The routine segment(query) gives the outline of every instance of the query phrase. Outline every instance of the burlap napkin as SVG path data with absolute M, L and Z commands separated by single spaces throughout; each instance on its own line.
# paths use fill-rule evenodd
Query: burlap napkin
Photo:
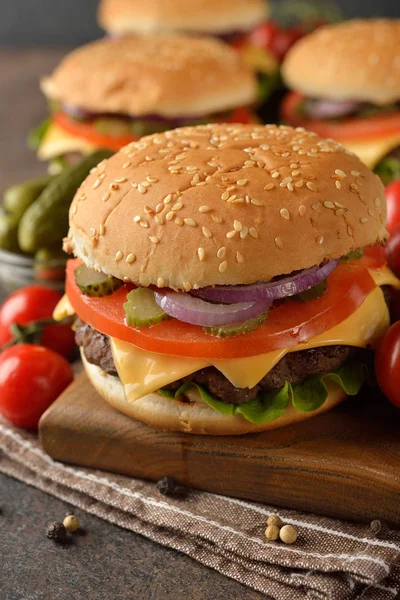
M 141 534 L 159 543 L 185 553 L 194 559 L 278 600 L 316 599 L 351 600 L 394 600 L 400 591 L 400 534 L 387 530 L 378 539 L 372 535 L 368 526 L 308 515 L 193 490 L 181 499 L 161 496 L 153 483 L 93 470 L 72 467 L 54 461 L 42 451 L 36 436 L 13 428 L 0 419 L 0 471 L 14 477 L 120 526 Z M 285 522 L 295 525 L 298 531 L 298 541 L 292 546 L 266 541 L 264 535 L 267 516 L 277 512 Z

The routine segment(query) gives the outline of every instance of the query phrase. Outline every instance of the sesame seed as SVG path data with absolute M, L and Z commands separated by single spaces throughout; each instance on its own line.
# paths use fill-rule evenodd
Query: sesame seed
M 200 178 L 198 174 L 199 173 L 196 173 L 193 178 L 191 182 L 192 187 L 193 186 L 197 184 L 200 180 Z
M 255 239 L 259 238 L 258 237 L 258 234 L 256 229 L 254 228 L 250 228 L 249 231 L 249 235 Z
M 221 199 L 225 201 L 229 199 L 230 194 L 228 190 L 227 190 L 221 195 Z
M 281 217 L 285 219 L 285 220 L 289 220 L 290 218 L 290 216 L 288 210 L 286 208 L 282 208 L 281 210 L 280 208 L 280 213 Z
M 204 213 L 206 213 L 212 211 L 212 208 L 208 207 L 210 206 L 204 205 L 200 207 L 199 208 L 199 212 Z
M 102 197 L 102 201 L 105 202 L 107 202 L 110 198 L 112 193 L 108 192 Z
M 245 239 L 247 236 L 249 231 L 248 227 L 243 227 L 243 229 L 240 233 L 240 237 L 241 239 Z
M 263 206 L 263 204 L 260 200 L 256 199 L 252 198 L 254 199 L 251 199 L 251 204 L 252 204 L 256 206 Z
M 347 228 L 348 235 L 351 236 L 352 236 L 353 232 L 352 227 L 349 225 Z
M 337 216 L 343 216 L 345 213 L 345 209 L 342 208 L 337 210 L 336 209 L 335 214 Z
M 236 182 L 238 186 L 243 186 L 247 184 L 248 180 L 246 179 L 241 179 Z
M 217 255 L 218 258 L 221 259 L 225 258 L 226 254 L 226 247 L 224 246 L 218 250 Z
M 230 239 L 234 237 L 236 235 L 237 231 L 235 230 L 231 231 L 229 231 L 226 235 L 227 238 Z
M 291 174 L 293 176 L 298 176 L 300 174 L 300 170 L 296 169 L 297 170 L 293 170 Z
M 238 263 L 244 263 L 244 258 L 242 254 L 238 251 L 236 254 L 236 259 Z
M 163 225 L 164 223 L 164 218 L 162 216 L 158 215 L 156 215 L 155 218 L 156 223 L 160 225 Z
M 133 188 L 137 189 L 138 185 L 136 182 L 132 182 L 131 184 Z
M 243 227 L 242 223 L 240 221 L 236 220 L 235 220 L 233 224 L 235 230 L 239 232 L 242 231 Z
M 380 199 L 378 197 L 376 198 L 375 198 L 374 202 L 376 207 L 379 207 L 381 203 Z
M 115 256 L 115 261 L 118 262 L 123 258 L 123 254 L 122 251 L 118 251 Z
M 141 221 L 141 217 L 140 215 L 136 215 L 133 220 L 135 223 L 139 223 Z
M 125 169 L 131 166 L 132 162 L 131 164 L 131 161 L 128 161 L 124 163 L 122 167 L 124 169 Z
M 147 214 L 154 214 L 154 211 L 150 206 L 146 205 L 145 204 L 144 211 Z
M 109 188 L 113 191 L 115 191 L 119 190 L 119 185 L 115 183 L 111 183 L 109 186 Z
M 202 228 L 202 232 L 203 234 L 206 238 L 210 238 L 212 237 L 212 233 L 208 228 L 203 226 Z
M 304 185 L 304 181 L 305 180 L 301 179 L 297 181 L 296 181 L 294 185 L 295 185 L 296 188 L 299 188 L 303 186 Z
M 226 272 L 228 265 L 227 261 L 223 261 L 219 266 L 220 267 L 218 269 L 220 273 L 222 273 Z
M 357 177 L 356 179 L 356 183 L 359 185 L 362 185 L 363 183 L 363 181 L 361 177 Z
M 368 214 L 372 217 L 373 217 L 375 213 L 374 213 L 373 209 L 369 208 L 368 210 Z
M 99 187 L 100 187 L 101 183 L 101 180 L 99 179 L 97 179 L 94 184 L 93 187 L 94 191 L 95 190 Z
M 237 198 L 237 196 L 238 195 L 234 194 L 232 195 L 228 198 L 227 202 L 231 202 Z
M 141 220 L 140 222 L 140 226 L 142 226 L 144 228 L 149 228 L 149 223 L 145 220 Z
M 174 222 L 175 222 L 175 224 L 179 226 L 183 226 L 184 222 L 183 221 L 180 217 L 177 217 Z
M 267 191 L 272 189 L 276 186 L 272 183 L 268 183 L 264 188 L 264 191 L 265 189 Z
M 306 212 L 306 206 L 302 205 L 300 205 L 298 211 L 299 209 L 299 212 L 300 216 L 304 216 Z
M 290 181 L 287 185 L 287 189 L 292 192 L 293 190 L 294 192 L 294 188 L 292 183 Z
M 298 164 L 296 163 L 291 163 L 290 166 L 291 169 L 295 169 L 298 168 Z
M 312 204 L 312 208 L 313 210 L 317 210 L 320 206 L 320 202 L 317 202 Z
M 317 191 L 317 187 L 316 186 L 313 182 L 309 181 L 307 181 L 306 186 L 309 190 L 316 192 Z
M 163 201 L 165 205 L 169 204 L 172 200 L 172 194 L 168 194 L 164 199 Z
M 151 183 L 157 183 L 159 181 L 157 177 L 151 176 L 147 176 L 147 181 Z
M 165 285 L 164 279 L 161 277 L 160 276 L 157 280 L 157 285 L 159 288 L 163 288 Z
M 149 239 L 152 243 L 157 244 L 161 241 L 160 240 L 157 236 L 149 236 Z
M 138 186 L 138 191 L 142 194 L 148 193 L 147 192 L 147 190 L 145 186 L 144 186 L 140 183 Z
M 205 257 L 205 252 L 203 248 L 199 247 L 198 250 L 198 256 L 200 261 L 204 261 Z
M 244 167 L 251 167 L 255 166 L 256 162 L 252 160 L 249 160 L 244 162 Z
M 155 212 L 158 214 L 158 213 L 162 212 L 162 211 L 164 208 L 164 204 L 162 203 L 158 203 L 156 206 Z
M 341 182 L 339 180 L 335 180 L 335 185 L 338 190 L 342 189 L 341 188 Z
M 72 209 L 72 213 L 74 216 L 77 212 L 77 205 L 75 204 Z
M 270 175 L 272 176 L 270 177 L 274 178 L 278 178 L 280 175 L 278 171 L 276 171 Z
M 126 258 L 126 263 L 131 264 L 136 261 L 136 255 L 134 253 L 130 253 Z
M 167 221 L 171 221 L 174 217 L 174 212 L 171 211 L 167 213 L 166 218 Z
M 214 222 L 219 224 L 223 222 L 223 221 L 222 217 L 221 217 L 217 215 L 213 214 L 212 213 L 211 218 Z
M 360 172 L 353 170 L 352 169 L 351 174 L 356 177 L 360 176 Z
M 326 208 L 333 209 L 335 208 L 335 204 L 330 201 L 324 201 L 323 204 Z
M 146 188 L 152 187 L 151 186 L 151 185 L 148 181 L 145 181 L 141 182 L 141 185 Z
M 340 169 L 336 169 L 335 172 L 335 174 L 341 178 L 345 178 L 346 177 L 346 173 L 342 170 Z
M 127 178 L 126 177 L 122 177 L 120 178 L 115 180 L 116 183 L 123 183 L 127 181 Z
M 85 193 L 82 193 L 79 198 L 79 200 L 83 201 L 86 200 L 87 197 Z
M 336 201 L 335 203 L 334 203 L 336 207 L 341 208 L 345 208 L 344 205 Z
M 100 224 L 99 229 L 99 233 L 100 235 L 104 235 L 106 230 L 105 226 L 102 224 Z
M 184 220 L 185 224 L 191 227 L 196 227 L 197 225 L 196 221 L 194 219 L 190 218 L 185 218 Z
M 276 237 L 274 241 L 275 241 L 276 246 L 280 249 L 284 248 L 283 247 L 283 243 L 281 238 L 280 237 Z
M 324 237 L 322 235 L 318 237 L 316 241 L 318 242 L 316 243 L 320 245 L 323 244 L 324 240 Z
M 365 217 L 361 217 L 363 218 L 360 218 L 360 222 L 363 224 L 367 223 L 369 219 Z
M 173 206 L 171 210 L 174 211 L 179 211 L 183 206 L 184 205 L 180 202 L 177 203 Z

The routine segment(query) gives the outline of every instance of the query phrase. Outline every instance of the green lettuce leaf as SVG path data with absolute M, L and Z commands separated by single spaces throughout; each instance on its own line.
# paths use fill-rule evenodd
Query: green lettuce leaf
M 320 408 L 328 398 L 328 390 L 326 384 L 330 381 L 335 383 L 341 387 L 347 395 L 356 395 L 367 378 L 367 369 L 365 365 L 356 361 L 340 368 L 336 371 L 320 376 L 310 377 L 300 384 L 292 386 L 288 381 L 281 389 L 268 392 L 261 392 L 252 400 L 247 403 L 239 405 L 227 404 L 217 399 L 202 387 L 190 381 L 182 385 L 175 393 L 164 388 L 158 390 L 163 396 L 171 398 L 179 398 L 189 389 L 194 387 L 198 390 L 202 400 L 212 408 L 218 412 L 232 416 L 239 414 L 252 423 L 261 424 L 273 421 L 283 415 L 291 403 L 298 412 L 311 412 Z
M 394 181 L 400 178 L 400 160 L 392 156 L 388 156 L 383 158 L 381 162 L 376 166 L 374 170 L 376 174 L 380 177 L 385 186 Z
M 42 122 L 33 130 L 29 132 L 27 140 L 29 148 L 35 151 L 37 151 L 45 135 L 51 124 L 51 119 L 49 118 Z

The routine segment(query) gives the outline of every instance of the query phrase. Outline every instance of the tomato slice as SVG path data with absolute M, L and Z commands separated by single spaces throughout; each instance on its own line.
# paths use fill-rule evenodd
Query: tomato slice
M 333 138 L 339 140 L 353 140 L 374 139 L 400 133 L 400 111 L 373 117 L 351 117 L 338 122 L 326 120 L 319 120 L 304 118 L 298 111 L 298 105 L 306 98 L 297 92 L 293 92 L 286 95 L 282 102 L 281 109 L 282 120 L 288 124 L 296 127 L 301 126 L 316 133 L 324 138 Z
M 239 107 L 241 108 L 234 109 L 229 117 L 227 121 L 230 123 L 249 124 L 257 123 L 259 122 L 253 113 L 249 108 L 245 107 Z
M 137 136 L 131 135 L 108 135 L 97 132 L 93 125 L 93 121 L 78 121 L 70 118 L 66 113 L 59 112 L 54 114 L 52 118 L 55 123 L 71 135 L 78 137 L 87 139 L 89 142 L 98 147 L 111 149 L 116 151 L 128 144 L 139 139 Z
M 385 248 L 379 244 L 375 244 L 375 245 L 371 247 L 364 250 L 364 256 L 356 262 L 358 263 L 358 266 L 363 267 L 369 269 L 378 269 L 384 267 L 387 263 L 387 257 Z
M 269 317 L 266 323 L 248 334 L 227 339 L 220 339 L 205 333 L 201 327 L 192 325 L 173 319 L 165 321 L 153 327 L 138 329 L 126 325 L 123 307 L 128 292 L 132 286 L 126 285 L 117 290 L 113 295 L 100 298 L 91 298 L 82 294 L 75 283 L 74 271 L 81 263 L 80 259 L 68 260 L 66 291 L 73 308 L 81 319 L 102 333 L 133 344 L 139 348 L 153 352 L 178 356 L 205 358 L 234 358 L 254 356 L 282 348 L 289 348 L 299 343 L 307 341 L 340 323 L 353 313 L 376 286 L 367 269 L 357 266 L 356 262 L 339 265 L 328 278 L 328 290 L 320 299 L 307 302 L 289 301 L 270 311 Z

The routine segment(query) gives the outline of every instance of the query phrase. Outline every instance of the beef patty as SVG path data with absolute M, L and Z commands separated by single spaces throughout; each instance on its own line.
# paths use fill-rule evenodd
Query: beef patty
M 228 404 L 242 404 L 251 400 L 262 390 L 270 391 L 281 388 L 287 381 L 294 385 L 300 383 L 307 378 L 336 370 L 355 355 L 360 350 L 347 346 L 336 345 L 304 350 L 286 354 L 260 382 L 254 388 L 238 388 L 232 385 L 224 375 L 214 367 L 208 367 L 200 370 L 184 378 L 169 384 L 166 388 L 176 392 L 186 381 L 192 381 L 205 388 L 215 397 Z M 118 376 L 115 365 L 108 336 L 102 334 L 78 319 L 76 325 L 76 343 L 83 348 L 85 356 L 89 363 L 95 364 L 110 375 Z

